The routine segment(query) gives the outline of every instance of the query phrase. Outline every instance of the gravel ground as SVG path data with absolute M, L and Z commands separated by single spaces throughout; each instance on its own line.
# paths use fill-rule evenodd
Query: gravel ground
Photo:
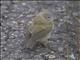
M 0 23 L 1 21 L 1 47 L 0 45 L 1 51 L 1 60 L 79 60 L 78 53 L 76 36 L 75 28 L 77 27 L 79 23 L 75 18 L 76 16 L 80 16 L 80 1 L 44 1 L 40 2 L 36 1 L 0 1 L 1 5 L 1 14 L 0 19 L 1 17 Z M 53 32 L 52 30 L 52 35 L 49 42 L 50 42 L 49 46 L 53 49 L 52 51 L 46 48 L 40 47 L 42 48 L 37 48 L 33 51 L 34 50 L 29 50 L 25 48 L 25 44 L 24 42 L 26 39 L 24 33 L 25 33 L 25 29 L 24 27 L 26 23 L 27 25 L 27 22 L 31 20 L 35 15 L 39 13 L 42 9 L 48 9 L 51 13 L 52 11 L 52 14 L 55 20 L 54 19 L 55 25 Z

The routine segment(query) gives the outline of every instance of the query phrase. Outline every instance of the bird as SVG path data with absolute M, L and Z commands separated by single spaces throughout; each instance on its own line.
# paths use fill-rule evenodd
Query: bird
M 54 24 L 52 16 L 51 18 L 50 15 L 51 14 L 48 10 L 44 10 L 42 11 L 38 14 L 30 21 L 29 21 L 27 25 L 28 25 L 28 30 L 30 34 L 29 33 L 30 37 L 31 38 L 27 39 L 26 46 L 26 48 L 33 49 L 36 45 L 36 44 L 40 43 L 44 45 L 46 47 L 47 47 L 49 42 L 48 41 L 49 37 L 50 39 L 52 29 L 54 28 Z

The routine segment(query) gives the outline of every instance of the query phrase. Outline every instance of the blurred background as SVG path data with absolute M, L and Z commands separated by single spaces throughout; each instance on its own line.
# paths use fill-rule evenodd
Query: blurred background
M 80 1 L 0 1 L 1 11 L 0 21 L 1 25 L 0 23 L 1 33 L 1 43 L 0 47 L 1 51 L 0 58 L 1 56 L 1 60 L 80 60 L 79 53 L 80 53 L 79 51 L 80 47 L 79 43 L 80 37 Z M 54 50 L 52 51 L 50 51 L 46 48 L 36 48 L 36 50 L 34 51 L 26 49 L 24 45 L 25 45 L 24 41 L 26 40 L 24 33 L 25 33 L 25 24 L 27 24 L 27 22 L 31 20 L 36 15 L 40 12 L 43 10 L 41 9 L 46 9 L 50 11 L 52 13 L 52 17 L 55 19 L 54 22 L 55 26 L 54 27 L 54 31 L 53 29 L 52 34 L 49 42 L 50 42 L 49 46 Z

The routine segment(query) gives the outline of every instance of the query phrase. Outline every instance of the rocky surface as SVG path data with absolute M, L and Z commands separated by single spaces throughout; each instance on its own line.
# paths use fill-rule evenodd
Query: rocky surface
M 1 47 L 0 45 L 1 51 L 1 60 L 78 60 L 80 59 L 78 55 L 77 43 L 76 36 L 75 28 L 77 27 L 79 23 L 75 18 L 76 16 L 80 16 L 80 1 L 40 1 L 42 2 L 34 1 L 0 1 L 1 5 L 1 17 L 0 15 L 1 21 L 0 19 L 1 24 L 0 29 L 1 27 Z M 44 48 L 42 47 L 31 50 L 25 48 L 25 44 L 24 42 L 26 39 L 24 33 L 25 33 L 25 29 L 24 27 L 26 23 L 27 25 L 27 22 L 31 20 L 35 15 L 39 13 L 42 9 L 48 9 L 51 13 L 52 11 L 53 16 L 55 20 L 54 19 L 55 25 L 53 32 L 52 30 L 52 35 L 49 41 L 51 43 L 49 44 L 52 50 L 47 49 L 49 48 Z

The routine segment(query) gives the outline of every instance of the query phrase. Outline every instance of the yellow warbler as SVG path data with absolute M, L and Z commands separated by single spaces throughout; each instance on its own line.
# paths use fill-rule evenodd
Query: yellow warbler
M 48 16 L 49 12 L 44 10 L 44 11 L 39 13 L 38 15 L 34 17 L 29 25 L 29 28 L 28 29 L 31 34 L 31 36 L 29 40 L 27 42 L 26 47 L 28 48 L 32 48 L 39 42 L 43 44 L 45 46 L 47 46 L 48 42 L 49 35 L 52 34 L 49 32 L 51 32 L 53 25 L 53 21 L 48 19 L 51 17 Z

